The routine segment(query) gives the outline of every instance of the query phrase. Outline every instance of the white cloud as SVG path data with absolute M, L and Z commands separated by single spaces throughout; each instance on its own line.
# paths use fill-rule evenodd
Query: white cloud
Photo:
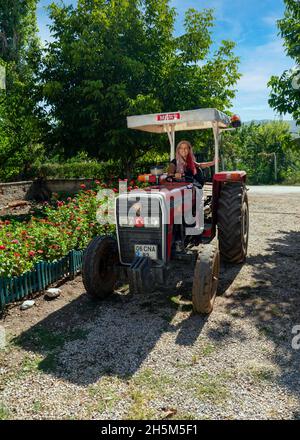
M 280 19 L 280 16 L 276 14 L 271 14 L 262 18 L 263 23 L 273 27 L 276 26 L 276 21 Z
M 237 85 L 237 95 L 234 101 L 234 111 L 238 112 L 244 121 L 245 120 L 271 118 L 275 118 L 275 113 L 269 106 L 268 102 L 270 91 L 267 85 L 272 75 L 281 75 L 285 69 L 289 69 L 294 65 L 293 61 L 285 55 L 283 42 L 279 37 L 272 35 L 268 43 L 253 48 L 249 48 L 241 53 L 242 62 L 240 68 L 243 76 L 239 81 Z

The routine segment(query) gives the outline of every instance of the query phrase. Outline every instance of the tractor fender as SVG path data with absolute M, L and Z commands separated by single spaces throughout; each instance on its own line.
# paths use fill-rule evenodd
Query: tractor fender
M 213 179 L 213 188 L 212 211 L 212 220 L 213 218 L 212 230 L 214 235 L 216 232 L 216 227 L 218 219 L 217 218 L 218 207 L 218 203 L 222 186 L 224 183 L 228 182 L 237 183 L 239 182 L 245 185 L 246 181 L 247 175 L 246 171 L 223 171 L 214 174 Z

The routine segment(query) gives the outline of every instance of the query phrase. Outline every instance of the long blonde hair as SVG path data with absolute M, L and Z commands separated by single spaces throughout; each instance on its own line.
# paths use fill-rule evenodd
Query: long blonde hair
M 185 172 L 188 167 L 192 172 L 194 176 L 197 172 L 195 164 L 195 157 L 193 151 L 192 146 L 190 142 L 185 140 L 181 140 L 177 145 L 176 150 L 176 171 L 181 174 Z M 182 144 L 186 144 L 189 148 L 189 152 L 186 161 L 183 159 L 179 151 L 180 148 Z

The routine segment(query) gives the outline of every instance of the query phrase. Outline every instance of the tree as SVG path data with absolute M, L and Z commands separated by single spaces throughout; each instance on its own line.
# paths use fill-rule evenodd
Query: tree
M 44 66 L 41 78 L 43 85 L 43 97 L 47 105 L 49 121 L 48 141 L 67 158 L 82 150 L 97 158 L 119 158 L 129 171 L 139 156 L 152 149 L 166 145 L 166 137 L 127 130 L 126 115 L 182 110 L 198 107 L 217 107 L 223 111 L 228 108 L 235 93 L 234 87 L 238 78 L 238 58 L 233 55 L 234 43 L 225 40 L 213 54 L 211 48 L 212 43 L 211 34 L 214 21 L 212 10 L 197 11 L 191 8 L 186 12 L 184 35 L 174 37 L 175 9 L 170 7 L 169 0 L 79 0 L 77 7 L 51 5 L 50 12 L 53 41 L 49 43 L 44 55 Z
M 0 7 L 0 62 L 6 69 L 6 92 L 1 91 L 0 100 L 0 160 L 1 164 L 0 179 L 10 179 L 20 177 L 27 177 L 28 171 L 38 152 L 42 153 L 42 148 L 39 144 L 41 133 L 40 123 L 36 111 L 35 93 L 36 87 L 36 74 L 40 58 L 39 41 L 37 37 L 36 14 L 36 6 L 37 0 L 16 1 L 2 0 Z
M 295 60 L 297 67 L 291 71 L 284 71 L 281 77 L 276 76 L 272 76 L 268 84 L 271 89 L 271 92 L 269 102 L 270 106 L 281 114 L 291 114 L 295 121 L 300 125 L 300 4 L 299 0 L 285 0 L 286 9 L 285 11 L 284 18 L 278 21 L 279 28 L 281 37 L 284 38 L 285 43 L 284 43 L 287 54 Z
M 295 147 L 293 142 L 289 124 L 282 121 L 274 121 L 263 124 L 258 124 L 253 122 L 247 125 L 245 124 L 239 129 L 233 132 L 225 132 L 223 135 L 222 150 L 222 154 L 225 159 L 225 169 L 243 169 L 247 172 L 249 181 L 254 184 L 261 183 L 275 183 L 275 175 L 274 154 L 276 154 L 277 167 L 278 171 L 277 180 L 282 182 L 286 177 L 293 164 Z

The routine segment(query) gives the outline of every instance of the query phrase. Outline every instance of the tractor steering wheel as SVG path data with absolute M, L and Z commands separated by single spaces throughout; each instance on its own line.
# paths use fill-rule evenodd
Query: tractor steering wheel
M 167 176 L 167 178 L 165 180 L 168 182 L 175 182 L 180 183 L 184 182 L 193 183 L 194 181 L 194 177 L 192 176 L 184 176 L 183 178 L 179 179 L 176 178 L 172 176 Z
M 173 182 L 183 182 L 183 179 L 178 179 L 172 176 L 167 176 L 165 180 L 168 182 L 172 183 Z

